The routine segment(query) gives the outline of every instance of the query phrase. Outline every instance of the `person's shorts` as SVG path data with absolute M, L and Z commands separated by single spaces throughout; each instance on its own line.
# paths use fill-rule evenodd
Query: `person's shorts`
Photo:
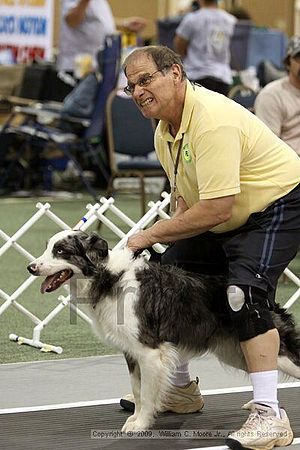
M 269 206 L 265 211 L 252 214 L 243 226 L 230 232 L 220 234 L 208 232 L 191 238 L 178 241 L 169 247 L 162 256 L 161 264 L 174 264 L 188 271 L 206 274 L 225 274 L 228 278 L 228 285 L 244 285 L 255 286 L 268 292 L 268 298 L 273 302 L 278 279 L 291 260 L 296 256 L 300 242 L 300 184 L 295 189 Z

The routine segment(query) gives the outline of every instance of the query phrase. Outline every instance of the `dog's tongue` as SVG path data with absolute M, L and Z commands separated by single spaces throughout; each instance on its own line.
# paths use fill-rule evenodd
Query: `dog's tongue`
M 73 273 L 71 270 L 64 270 L 59 272 L 58 272 L 45 278 L 46 279 L 42 282 L 40 290 L 43 295 L 46 292 L 51 292 L 55 290 L 60 287 L 63 283 L 71 277 Z
M 53 289 L 51 289 L 52 284 L 57 276 L 57 274 L 53 274 L 55 275 L 47 276 L 45 279 L 42 283 L 41 286 L 40 290 L 43 295 L 45 292 L 49 292 Z

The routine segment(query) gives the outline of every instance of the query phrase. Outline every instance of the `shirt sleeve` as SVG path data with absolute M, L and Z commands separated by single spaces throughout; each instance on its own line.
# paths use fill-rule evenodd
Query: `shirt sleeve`
M 65 17 L 70 11 L 72 9 L 76 7 L 78 3 L 78 0 L 65 0 L 61 2 L 61 17 L 65 18 Z
M 191 14 L 193 14 L 194 13 L 189 13 L 183 18 L 176 30 L 176 34 L 181 37 L 188 41 L 190 41 L 193 35 L 193 23 Z
M 242 148 L 240 131 L 233 127 L 223 126 L 207 132 L 200 136 L 195 142 L 196 164 L 196 171 L 199 194 L 199 199 L 209 199 L 238 194 L 240 191 L 240 169 Z
M 255 101 L 254 107 L 255 115 L 265 123 L 277 136 L 281 137 L 281 131 L 283 120 L 283 114 L 282 107 L 278 98 L 270 92 L 262 90 L 258 95 Z

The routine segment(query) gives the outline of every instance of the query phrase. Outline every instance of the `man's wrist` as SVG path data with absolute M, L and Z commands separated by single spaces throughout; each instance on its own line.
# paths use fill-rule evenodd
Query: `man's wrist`
M 150 247 L 156 243 L 156 242 L 157 241 L 153 240 L 153 236 L 151 230 L 152 229 L 145 229 L 147 230 L 143 230 L 143 235 L 145 236 L 143 236 L 145 240 L 147 243 L 147 247 Z

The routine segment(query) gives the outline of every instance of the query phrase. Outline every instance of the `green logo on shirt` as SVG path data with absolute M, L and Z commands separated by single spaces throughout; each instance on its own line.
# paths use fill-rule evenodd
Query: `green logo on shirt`
M 190 151 L 188 147 L 188 144 L 185 144 L 183 148 L 183 156 L 186 163 L 191 163 L 192 159 Z

